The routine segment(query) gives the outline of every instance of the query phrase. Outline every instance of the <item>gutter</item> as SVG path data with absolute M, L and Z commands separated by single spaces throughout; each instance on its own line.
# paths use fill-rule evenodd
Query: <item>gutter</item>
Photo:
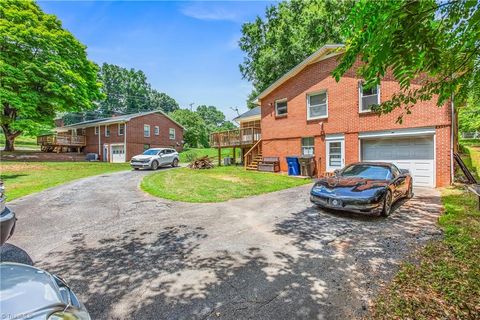
M 451 162 L 450 160 L 451 180 L 451 185 L 454 181 L 454 146 L 455 138 L 454 140 L 455 128 L 455 118 L 454 99 L 454 95 L 452 92 L 451 101 L 451 133 L 450 150 Z

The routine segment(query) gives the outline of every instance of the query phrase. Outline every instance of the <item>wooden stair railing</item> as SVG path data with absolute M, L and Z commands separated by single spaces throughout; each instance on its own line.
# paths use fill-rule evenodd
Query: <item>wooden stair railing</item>
M 254 161 L 255 157 L 256 157 L 261 154 L 261 150 L 262 146 L 261 141 L 262 143 L 262 139 L 260 139 L 245 153 L 244 158 L 244 165 L 245 169 L 249 169 L 248 168 Z

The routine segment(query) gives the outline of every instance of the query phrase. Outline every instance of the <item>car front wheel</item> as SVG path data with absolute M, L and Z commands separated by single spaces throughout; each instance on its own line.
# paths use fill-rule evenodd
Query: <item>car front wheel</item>
M 385 194 L 384 200 L 382 212 L 381 211 L 382 216 L 389 216 L 391 212 L 392 199 L 392 195 L 391 191 L 387 191 L 386 196 Z
M 178 165 L 178 159 L 174 159 L 171 165 L 173 167 L 177 167 Z
M 412 198 L 414 196 L 413 189 L 413 184 L 411 181 L 406 195 L 406 196 L 408 199 Z
M 159 165 L 157 161 L 155 160 L 154 160 L 151 165 L 151 169 L 153 170 L 157 170 Z

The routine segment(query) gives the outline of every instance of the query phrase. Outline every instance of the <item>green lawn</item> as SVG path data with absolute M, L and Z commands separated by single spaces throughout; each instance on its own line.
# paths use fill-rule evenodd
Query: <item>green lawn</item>
M 130 165 L 127 163 L 118 164 L 95 162 L 7 162 L 0 163 L 0 179 L 4 180 L 8 201 L 33 193 L 41 191 L 47 188 L 62 184 L 73 180 L 90 176 L 130 169 Z
M 236 198 L 241 198 L 280 190 L 309 183 L 311 179 L 294 178 L 279 174 L 257 172 L 253 171 L 247 171 L 242 167 L 229 166 L 227 167 L 216 167 L 212 169 L 196 170 L 184 168 L 159 172 L 145 177 L 141 184 L 142 189 L 151 194 L 159 197 L 178 201 L 193 202 L 220 202 Z
M 373 310 L 373 319 L 478 319 L 480 314 L 480 214 L 477 197 L 460 186 L 442 189 L 442 200 L 445 210 L 438 223 L 444 232 L 444 240 L 431 242 L 418 256 L 419 264 L 405 264 L 389 287 L 378 297 Z M 465 156 L 466 162 L 480 173 L 480 144 L 470 143 L 467 149 L 470 153 Z
M 180 162 L 187 163 L 191 161 L 190 158 L 207 156 L 217 159 L 218 155 L 218 148 L 185 148 L 180 154 Z M 221 150 L 222 154 L 222 158 L 227 157 L 233 157 L 233 152 L 232 148 L 222 148 Z M 240 153 L 240 149 L 236 149 L 236 157 L 238 158 Z

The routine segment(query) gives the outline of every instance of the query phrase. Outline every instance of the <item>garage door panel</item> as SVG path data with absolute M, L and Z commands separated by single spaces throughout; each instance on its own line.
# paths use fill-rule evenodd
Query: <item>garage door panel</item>
M 434 151 L 433 136 L 428 137 L 389 138 L 381 138 L 374 139 L 362 140 L 362 161 L 369 161 L 390 162 L 395 164 L 398 168 L 409 170 L 413 178 L 415 185 L 434 187 Z

